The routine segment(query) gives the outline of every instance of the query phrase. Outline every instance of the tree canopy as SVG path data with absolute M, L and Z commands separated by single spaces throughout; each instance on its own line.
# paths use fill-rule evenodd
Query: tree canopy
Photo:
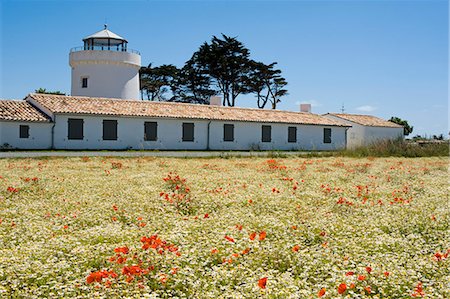
M 35 93 L 46 94 L 64 95 L 66 95 L 65 93 L 58 91 L 48 91 L 44 88 L 40 88 L 35 90 Z
M 413 126 L 411 126 L 409 125 L 407 120 L 402 120 L 401 118 L 397 117 L 392 117 L 388 120 L 392 122 L 400 125 L 403 126 L 404 130 L 404 135 L 407 136 L 411 133 L 413 132 Z
M 141 86 L 141 97 L 148 100 L 173 101 L 207 104 L 211 96 L 219 94 L 223 95 L 223 106 L 235 106 L 237 97 L 243 94 L 255 94 L 259 108 L 264 108 L 268 102 L 272 103 L 270 108 L 275 109 L 283 96 L 287 95 L 286 80 L 281 75 L 281 70 L 275 69 L 276 62 L 267 65 L 261 62 L 257 62 L 250 59 L 250 51 L 243 44 L 234 37 L 230 37 L 223 34 L 221 37 L 213 36 L 210 42 L 203 43 L 182 68 L 178 69 L 172 65 L 163 65 L 159 67 L 143 67 L 140 72 Z

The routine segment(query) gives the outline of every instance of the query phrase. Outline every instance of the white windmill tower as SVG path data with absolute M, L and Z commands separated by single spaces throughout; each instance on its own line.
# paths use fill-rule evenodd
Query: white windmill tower
M 141 57 L 139 52 L 127 48 L 127 40 L 112 32 L 107 29 L 105 24 L 104 29 L 83 39 L 84 46 L 71 49 L 69 57 L 69 63 L 72 69 L 71 95 L 77 96 L 101 97 L 127 99 L 139 99 L 139 70 L 141 66 Z

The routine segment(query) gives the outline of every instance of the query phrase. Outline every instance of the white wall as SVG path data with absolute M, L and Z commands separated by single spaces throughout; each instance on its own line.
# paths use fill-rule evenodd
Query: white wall
M 76 96 L 104 97 L 111 98 L 133 99 L 140 100 L 139 87 L 139 70 L 141 62 L 141 58 L 138 54 L 127 52 L 122 52 L 93 50 L 85 51 L 71 52 L 69 57 L 72 70 L 71 95 Z M 88 77 L 88 87 L 83 89 L 81 83 L 81 77 Z
M 345 127 L 326 127 L 332 129 L 332 144 L 323 144 L 323 126 L 315 126 L 297 125 L 297 143 L 287 143 L 287 128 L 295 125 L 281 124 L 264 124 L 272 126 L 272 142 L 268 143 L 261 142 L 261 127 L 263 123 L 240 122 L 225 122 L 202 120 L 192 120 L 149 118 L 109 117 L 78 115 L 55 115 L 55 148 L 62 149 L 157 149 L 170 150 L 174 149 L 203 150 L 207 149 L 208 137 L 208 122 L 210 127 L 209 131 L 209 149 L 216 150 L 248 150 L 252 149 L 271 150 L 292 150 L 296 149 L 315 150 L 331 150 L 345 147 Z M 84 118 L 84 140 L 67 140 L 69 118 Z M 103 128 L 102 120 L 118 120 L 118 140 L 102 140 Z M 144 141 L 144 121 L 156 121 L 158 125 L 158 136 L 157 141 Z M 182 122 L 194 123 L 194 142 L 182 142 Z M 224 123 L 231 123 L 235 125 L 234 130 L 235 142 L 223 142 L 223 127 Z
M 345 128 L 341 127 L 310 125 L 302 125 L 271 123 L 239 122 L 234 122 L 212 121 L 210 128 L 210 149 L 217 150 L 248 150 L 252 149 L 271 150 L 330 150 L 345 148 Z M 223 141 L 223 124 L 234 124 L 234 142 Z M 272 138 L 271 142 L 262 142 L 262 125 L 269 125 L 272 127 L 271 132 Z M 297 143 L 288 143 L 288 127 L 297 127 Z M 323 142 L 323 128 L 331 128 L 332 132 L 332 142 L 328 144 Z
M 0 146 L 4 146 L 5 143 L 9 144 L 11 147 L 19 149 L 50 149 L 52 140 L 51 133 L 53 123 L 24 122 L 14 121 L 0 121 Z M 29 125 L 29 138 L 19 138 L 20 125 Z
M 99 116 L 72 115 L 72 116 L 56 114 L 55 117 L 55 148 L 62 149 L 185 149 L 198 150 L 206 148 L 206 140 L 207 125 L 208 121 L 196 121 L 186 120 L 186 121 L 166 119 L 153 119 Z M 82 118 L 84 121 L 84 140 L 68 140 L 68 118 Z M 117 130 L 118 140 L 103 140 L 103 120 L 118 120 Z M 144 121 L 158 121 L 158 136 L 157 141 L 144 141 Z M 194 142 L 182 142 L 182 122 L 194 123 Z
M 351 125 L 352 127 L 348 130 L 347 135 L 347 148 L 354 148 L 370 144 L 380 140 L 403 138 L 403 128 L 381 127 L 365 126 L 349 121 L 343 119 L 332 115 L 323 115 L 331 119 L 342 121 Z
M 381 140 L 391 139 L 404 138 L 404 130 L 401 126 L 401 128 L 381 127 L 376 127 L 366 126 L 364 131 L 365 135 L 365 143 L 366 145 Z

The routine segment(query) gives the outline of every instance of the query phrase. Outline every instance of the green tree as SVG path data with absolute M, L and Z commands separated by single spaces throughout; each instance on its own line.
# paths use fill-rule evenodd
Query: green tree
M 66 95 L 65 93 L 58 91 L 48 91 L 44 88 L 40 88 L 35 90 L 35 93 L 46 94 L 62 95 Z
M 187 61 L 184 67 L 179 71 L 177 79 L 175 81 L 174 95 L 173 100 L 179 102 L 184 102 L 204 104 L 208 104 L 210 97 L 218 93 L 211 87 L 211 78 L 205 69 L 200 66 L 196 63 L 198 53 L 195 53 L 191 59 Z
M 259 108 L 264 108 L 266 104 L 270 101 L 272 109 L 276 109 L 281 97 L 287 95 L 287 90 L 283 88 L 287 85 L 286 79 L 281 76 L 281 70 L 275 69 L 276 62 L 266 65 L 260 62 L 251 61 L 250 64 L 251 73 L 248 79 L 248 84 L 252 92 L 256 93 L 257 100 L 257 104 Z
M 173 65 L 162 65 L 158 67 L 153 67 L 150 63 L 148 67 L 141 67 L 140 72 L 140 84 L 141 98 L 146 99 L 152 101 L 165 101 L 171 99 L 166 96 L 169 91 L 173 92 L 175 88 L 175 82 L 179 72 L 178 68 Z
M 392 117 L 388 120 L 392 122 L 400 125 L 403 126 L 404 130 L 404 135 L 407 136 L 411 133 L 413 132 L 413 126 L 410 126 L 406 120 L 402 120 L 401 118 L 397 117 Z
M 209 44 L 205 42 L 194 55 L 196 58 L 196 62 L 212 79 L 217 86 L 219 90 L 223 95 L 223 106 L 235 106 L 237 95 L 244 94 L 252 92 L 248 85 L 248 78 L 250 71 L 250 51 L 239 41 L 235 38 L 226 36 L 222 34 L 222 39 L 214 36 Z

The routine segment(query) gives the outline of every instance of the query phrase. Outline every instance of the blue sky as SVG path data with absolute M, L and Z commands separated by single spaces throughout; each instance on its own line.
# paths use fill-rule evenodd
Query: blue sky
M 141 51 L 143 65 L 175 64 L 180 67 L 202 43 L 221 33 L 236 37 L 250 49 L 252 58 L 266 63 L 277 62 L 288 82 L 289 95 L 282 99 L 279 109 L 299 111 L 299 103 L 310 102 L 314 113 L 339 112 L 343 104 L 347 113 L 372 114 L 386 119 L 395 116 L 407 119 L 414 128 L 413 135 L 447 134 L 449 130 L 448 85 L 448 1 L 211 1 L 42 1 L 0 0 L 1 49 L 0 98 L 22 98 L 39 87 L 70 93 L 70 70 L 68 56 L 70 48 L 82 45 L 82 38 L 102 29 L 106 19 L 110 30 L 128 39 L 129 47 Z M 237 106 L 256 107 L 256 100 L 251 94 L 237 98 Z

